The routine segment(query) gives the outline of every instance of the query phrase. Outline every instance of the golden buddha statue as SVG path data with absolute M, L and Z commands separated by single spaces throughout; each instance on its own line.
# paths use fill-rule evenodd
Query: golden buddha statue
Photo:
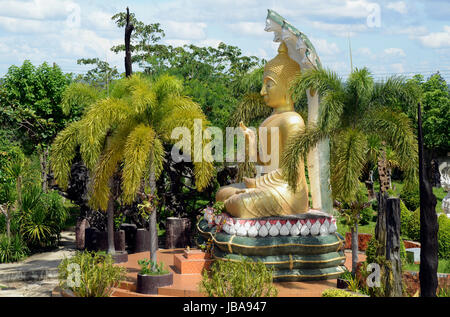
M 278 50 L 278 55 L 266 64 L 263 79 L 263 85 L 261 93 L 267 106 L 273 108 L 273 114 L 262 123 L 260 127 L 267 128 L 267 143 L 261 142 L 262 151 L 255 153 L 256 145 L 256 136 L 253 130 L 249 129 L 241 122 L 240 127 L 246 138 L 246 142 L 249 146 L 248 150 L 250 155 L 258 158 L 258 164 L 267 166 L 269 162 L 262 158 L 262 153 L 270 153 L 272 160 L 275 156 L 275 165 L 271 162 L 272 167 L 266 175 L 250 179 L 245 178 L 243 183 L 234 184 L 220 188 L 216 195 L 216 201 L 223 201 L 226 209 L 231 216 L 244 219 L 299 214 L 308 212 L 308 189 L 305 176 L 304 162 L 300 162 L 301 166 L 298 178 L 298 186 L 295 192 L 291 191 L 287 183 L 282 176 L 282 169 L 278 166 L 289 137 L 306 128 L 303 118 L 294 110 L 294 105 L 289 91 L 290 83 L 300 71 L 300 65 L 289 57 L 286 45 L 283 41 Z M 273 140 L 279 149 L 271 148 L 271 138 L 277 138 L 272 133 L 274 127 L 278 132 L 278 140 Z

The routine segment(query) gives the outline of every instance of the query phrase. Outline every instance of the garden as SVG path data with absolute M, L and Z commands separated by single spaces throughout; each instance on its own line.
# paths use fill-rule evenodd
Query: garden
M 186 129 L 191 140 L 211 127 L 238 127 L 240 122 L 256 127 L 272 113 L 259 92 L 263 89 L 266 60 L 243 54 L 240 48 L 222 43 L 215 47 L 163 45 L 164 33 L 160 24 L 139 21 L 133 13 L 120 12 L 111 19 L 128 37 L 128 43 L 111 47 L 112 52 L 126 56 L 126 73 L 120 73 L 116 67 L 98 58 L 79 58 L 78 63 L 92 68 L 84 74 L 65 73 L 56 63 L 36 65 L 26 59 L 21 66 L 11 65 L 0 84 L 0 264 L 22 262 L 35 255 L 56 250 L 61 243 L 61 232 L 75 232 L 74 256 L 62 259 L 58 267 L 58 285 L 52 296 L 81 297 L 138 296 L 142 294 L 162 294 L 161 287 L 170 296 L 170 288 L 186 283 L 183 270 L 196 276 L 184 290 L 193 296 L 228 297 L 252 297 L 303 296 L 287 292 L 276 278 L 276 268 L 244 257 L 227 261 L 217 256 L 218 235 L 207 235 L 199 229 L 211 210 L 215 217 L 221 217 L 227 211 L 224 204 L 215 200 L 221 187 L 243 182 L 256 176 L 255 164 L 248 161 L 233 163 L 222 160 L 174 161 L 174 128 Z M 421 207 L 418 142 L 421 123 L 427 177 L 435 201 L 438 280 L 435 295 L 449 297 L 450 287 L 450 216 L 443 203 L 447 194 L 441 183 L 439 160 L 449 162 L 450 89 L 440 72 L 425 78 L 419 74 L 408 78 L 395 75 L 379 82 L 366 67 L 354 69 L 345 81 L 330 69 L 318 69 L 297 74 L 290 88 L 295 110 L 307 121 L 309 88 L 319 91 L 324 108 L 316 125 L 309 126 L 288 145 L 282 163 L 286 181 L 292 189 L 298 186 L 298 164 L 323 139 L 329 140 L 332 213 L 340 245 L 336 252 L 345 269 L 333 280 L 334 287 L 317 286 L 310 281 L 286 281 L 316 288 L 315 297 L 392 297 L 394 283 L 401 283 L 401 296 L 416 297 L 420 295 Z M 400 281 L 391 276 L 396 269 L 381 251 L 379 240 L 384 196 L 398 200 L 399 229 Z M 375 263 L 381 266 L 381 286 L 369 286 L 370 266 Z M 203 120 L 202 129 L 194 133 L 196 120 Z M 305 181 L 311 187 L 310 171 L 306 170 Z M 194 158 L 198 150 L 194 146 L 187 151 Z M 201 150 L 211 141 L 202 137 Z M 416 114 L 419 102 L 422 108 L 421 118 Z M 312 207 L 314 198 L 310 191 L 308 200 Z M 217 223 L 217 234 L 226 223 Z M 256 254 L 263 262 L 265 254 Z M 232 249 L 232 238 L 226 247 Z

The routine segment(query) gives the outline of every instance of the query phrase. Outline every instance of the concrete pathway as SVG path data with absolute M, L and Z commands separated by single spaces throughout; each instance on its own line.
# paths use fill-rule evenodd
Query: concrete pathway
M 61 233 L 61 239 L 60 246 L 55 251 L 36 254 L 29 257 L 23 261 L 16 263 L 0 264 L 0 297 L 28 297 L 51 296 L 51 291 L 58 283 L 57 279 L 58 273 L 58 266 L 62 259 L 66 257 L 71 257 L 75 252 L 75 232 L 66 231 Z

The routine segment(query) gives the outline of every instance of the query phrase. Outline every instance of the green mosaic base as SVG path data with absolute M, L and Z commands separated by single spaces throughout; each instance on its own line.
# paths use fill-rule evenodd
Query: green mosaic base
M 341 265 L 345 262 L 345 256 L 342 251 L 316 255 L 287 255 L 265 256 L 246 256 L 238 254 L 232 254 L 224 252 L 218 248 L 214 248 L 213 253 L 214 258 L 233 261 L 239 261 L 246 259 L 256 262 L 262 262 L 269 266 L 273 266 L 277 270 L 307 269 L 315 269 L 332 268 Z
M 213 242 L 213 258 L 234 261 L 240 261 L 245 258 L 255 261 L 260 261 L 274 268 L 274 281 L 303 281 L 333 279 L 339 277 L 344 271 L 343 263 L 345 262 L 345 256 L 342 250 L 344 240 L 342 236 L 336 233 L 331 235 L 321 236 L 297 236 L 257 237 L 253 238 L 249 237 L 232 236 L 223 232 L 217 232 L 217 227 L 210 228 L 205 220 L 201 220 L 197 225 L 198 232 L 201 233 L 196 243 L 201 244 L 209 240 Z
M 212 238 L 215 246 L 224 252 L 232 254 L 239 254 L 253 256 L 265 256 L 294 254 L 305 255 L 324 254 L 341 250 L 344 243 L 344 238 L 337 233 L 324 236 L 288 236 L 266 237 L 257 237 L 253 238 L 249 237 L 232 236 L 224 232 L 216 232 L 216 227 L 209 228 L 206 221 L 203 220 L 198 223 L 197 228 L 200 234 L 207 240 Z

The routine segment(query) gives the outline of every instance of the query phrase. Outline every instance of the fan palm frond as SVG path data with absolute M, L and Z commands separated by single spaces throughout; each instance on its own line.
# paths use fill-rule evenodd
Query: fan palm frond
M 270 115 L 273 109 L 269 107 L 265 104 L 264 99 L 259 93 L 254 92 L 248 93 L 244 96 L 231 117 L 230 116 L 229 125 L 236 128 L 241 120 L 246 124 L 250 124 L 251 121 L 264 118 Z
M 90 85 L 83 83 L 78 82 L 74 82 L 68 86 L 65 90 L 62 95 L 61 107 L 65 115 L 68 115 L 73 108 L 76 107 L 83 109 L 86 109 L 102 97 L 102 94 L 100 90 Z
M 339 91 L 343 89 L 342 81 L 336 72 L 330 70 L 324 69 L 310 69 L 305 71 L 298 74 L 292 82 L 290 90 L 292 95 L 293 100 L 297 102 L 302 99 L 308 89 L 312 89 L 315 91 L 319 91 L 319 93 L 324 94 L 329 91 Z
M 405 113 L 393 111 L 385 107 L 368 113 L 368 117 L 366 122 L 368 130 L 376 133 L 381 136 L 398 156 L 398 160 L 401 162 L 400 167 L 405 171 L 410 168 L 417 168 L 418 164 L 417 143 L 412 126 L 411 121 Z
M 51 158 L 50 162 L 54 175 L 56 181 L 61 188 L 67 189 L 72 162 L 75 157 L 77 147 L 80 142 L 79 137 L 79 133 L 81 125 L 79 121 L 70 124 L 56 136 L 56 137 L 51 148 Z
M 127 128 L 120 131 L 117 131 L 107 138 L 105 148 L 100 157 L 99 160 L 94 169 L 93 178 L 90 191 L 91 195 L 89 203 L 93 208 L 103 210 L 107 209 L 108 202 L 111 191 L 110 187 L 111 183 L 110 181 L 117 169 L 118 165 L 123 158 L 123 154 L 126 140 L 130 131 Z
M 367 160 L 366 154 L 367 146 L 367 140 L 366 136 L 357 130 L 351 129 L 347 129 L 341 133 L 334 139 L 330 181 L 335 198 L 342 202 L 350 202 L 355 201 L 359 186 L 359 178 Z
M 282 155 L 281 165 L 283 172 L 283 176 L 288 183 L 291 189 L 294 190 L 297 188 L 297 184 L 299 172 L 299 168 L 302 168 L 301 164 L 310 150 L 322 140 L 330 136 L 329 134 L 321 129 L 314 125 L 308 125 L 304 131 L 299 131 L 289 139 L 286 147 Z
M 80 122 L 81 128 L 79 132 L 82 141 L 80 145 L 80 152 L 84 162 L 89 169 L 93 169 L 97 162 L 102 151 L 106 137 L 113 127 L 121 122 L 129 120 L 132 114 L 128 105 L 124 100 L 113 98 L 107 98 L 98 101 L 91 107 Z
M 144 124 L 138 124 L 128 136 L 125 145 L 123 155 L 124 153 L 124 165 L 122 175 L 122 182 L 124 201 L 127 203 L 132 203 L 140 187 L 144 172 L 147 170 L 151 152 L 153 148 L 156 135 L 155 131 L 149 126 Z

